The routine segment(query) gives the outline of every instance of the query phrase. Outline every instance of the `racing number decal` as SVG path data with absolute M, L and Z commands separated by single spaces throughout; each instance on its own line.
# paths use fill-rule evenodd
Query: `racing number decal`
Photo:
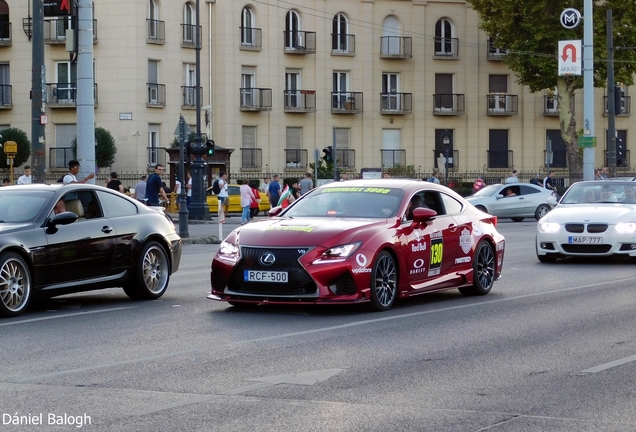
M 431 251 L 430 255 L 429 276 L 436 275 L 440 273 L 443 255 L 443 238 L 438 238 L 436 239 L 432 239 L 431 242 L 430 251 Z

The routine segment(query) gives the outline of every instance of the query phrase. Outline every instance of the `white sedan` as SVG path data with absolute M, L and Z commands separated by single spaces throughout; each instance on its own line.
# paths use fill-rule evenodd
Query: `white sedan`
M 555 208 L 545 216 L 540 219 L 537 225 L 536 248 L 537 258 L 542 262 L 552 262 L 567 256 L 597 256 L 624 255 L 636 257 L 636 185 L 630 181 L 587 181 L 575 183 L 568 189 Z
M 556 199 L 548 199 L 554 196 L 553 192 L 545 188 L 528 183 L 513 183 L 509 184 L 500 184 L 490 185 L 478 191 L 472 195 L 466 198 L 468 201 L 480 210 L 498 217 L 499 218 L 511 218 L 514 222 L 519 222 L 528 217 L 532 217 L 538 220 L 549 212 L 556 203 Z

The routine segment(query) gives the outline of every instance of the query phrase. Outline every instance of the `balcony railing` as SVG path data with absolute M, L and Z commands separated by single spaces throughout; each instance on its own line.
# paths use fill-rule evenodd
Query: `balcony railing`
M 444 153 L 444 149 L 438 148 L 433 150 L 434 167 L 438 169 L 445 168 Z M 451 149 L 449 153 L 450 155 L 448 162 L 448 166 L 449 170 L 452 169 L 457 169 L 459 166 L 459 150 Z
M 544 108 L 543 113 L 545 117 L 559 116 L 558 110 L 559 104 L 556 95 L 544 95 Z M 572 114 L 574 114 L 574 95 L 571 99 Z
M 284 112 L 298 112 L 300 113 L 311 112 L 316 112 L 316 94 L 315 90 L 284 90 Z
M 196 97 L 197 87 L 191 86 L 182 86 L 182 108 L 196 108 Z M 199 95 L 199 101 L 201 104 L 202 98 L 202 87 L 198 87 Z
M 443 115 L 450 116 L 464 114 L 465 112 L 465 94 L 433 94 L 434 106 L 433 114 L 442 116 Z
M 381 114 L 401 115 L 412 113 L 412 93 L 402 93 L 392 92 L 390 93 L 381 93 L 381 106 L 380 108 Z
M 494 61 L 501 61 L 508 52 L 508 50 L 506 49 L 496 47 L 492 39 L 488 39 L 487 44 L 488 49 L 487 50 L 487 60 Z
M 49 160 L 48 162 L 49 168 L 68 168 L 68 162 L 73 159 L 75 159 L 75 156 L 72 151 L 72 147 L 53 147 L 49 149 Z
M 47 106 L 53 108 L 62 108 L 77 107 L 77 83 L 46 83 L 45 95 Z M 94 83 L 94 92 L 93 94 L 95 107 L 98 105 L 98 87 L 96 83 Z
M 331 105 L 331 113 L 346 113 L 350 114 L 363 112 L 363 92 L 332 92 L 331 95 L 332 100 Z
M 630 95 L 625 97 L 621 97 L 620 106 L 620 112 L 617 110 L 615 114 L 617 116 L 629 116 L 631 113 L 631 99 Z M 607 96 L 604 96 L 604 115 L 608 115 L 608 107 Z
M 401 149 L 395 150 L 381 149 L 381 154 L 382 168 L 385 169 L 389 168 L 393 168 L 397 166 L 406 166 L 406 150 Z
M 240 148 L 241 154 L 241 169 L 262 169 L 262 148 Z
M 164 147 L 151 146 L 147 148 L 147 157 L 148 155 L 147 163 L 149 167 L 153 167 L 159 164 L 166 166 L 166 155 L 167 153 Z
M 4 85 L 0 85 L 0 109 L 9 109 L 13 107 L 12 100 L 12 86 L 3 84 Z
M 166 89 L 164 84 L 152 83 L 147 83 L 148 95 L 147 103 L 147 107 L 157 107 L 161 108 L 166 106 Z
M 260 51 L 262 47 L 262 29 L 260 28 L 240 27 L 241 35 L 241 49 L 247 50 L 251 50 Z
M 505 150 L 497 151 L 487 150 L 487 166 L 489 169 L 504 168 L 513 168 L 513 150 Z
M 285 149 L 286 168 L 293 169 L 306 170 L 308 163 L 308 151 L 305 149 Z
M 312 54 L 316 52 L 316 32 L 300 31 L 284 31 L 284 40 L 285 44 L 284 49 L 285 53 L 296 54 Z
M 60 17 L 44 20 L 44 42 L 51 45 L 60 44 L 66 44 L 66 30 L 72 28 L 71 23 L 71 18 L 67 17 Z M 93 43 L 97 43 L 97 20 L 93 20 Z
M 165 44 L 165 22 L 151 19 L 147 19 L 147 43 L 161 44 Z
M 336 148 L 336 155 L 335 166 L 339 168 L 350 169 L 354 169 L 356 164 L 355 157 L 355 149 L 342 149 Z
M 337 55 L 350 56 L 355 54 L 355 35 L 351 34 L 332 34 L 332 55 Z
M 0 22 L 0 46 L 8 46 L 12 45 L 12 26 L 10 22 Z
M 452 38 L 434 37 L 434 53 L 435 57 L 446 58 L 457 58 L 458 54 L 459 38 Z
M 271 110 L 272 106 L 272 89 L 266 88 L 240 88 L 240 111 L 264 111 Z
M 514 95 L 505 93 L 493 93 L 487 95 L 487 115 L 503 116 L 518 115 L 518 95 Z
M 197 36 L 196 31 L 197 26 L 189 24 L 181 24 L 182 28 L 182 41 L 181 46 L 187 48 L 196 48 L 196 40 Z M 199 25 L 198 32 L 199 39 L 201 42 L 202 29 Z
M 381 38 L 381 47 L 380 58 L 393 58 L 400 59 L 412 57 L 412 37 L 385 36 Z

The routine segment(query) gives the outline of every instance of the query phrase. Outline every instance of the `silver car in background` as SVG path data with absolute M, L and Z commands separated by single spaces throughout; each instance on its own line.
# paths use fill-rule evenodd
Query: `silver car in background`
M 510 218 L 516 222 L 521 222 L 525 218 L 534 218 L 538 220 L 549 212 L 556 204 L 556 197 L 553 192 L 545 188 L 528 183 L 511 183 L 509 184 L 496 184 L 487 186 L 476 192 L 472 195 L 465 198 L 473 205 L 484 212 L 502 218 Z M 509 195 L 510 192 L 515 195 Z

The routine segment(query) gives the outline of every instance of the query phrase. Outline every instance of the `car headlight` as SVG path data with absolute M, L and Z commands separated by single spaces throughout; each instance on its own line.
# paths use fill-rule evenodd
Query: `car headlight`
M 636 232 L 636 223 L 632 222 L 628 222 L 624 223 L 618 223 L 615 228 L 615 229 L 618 233 L 627 234 L 632 234 Z
M 360 242 L 357 242 L 349 244 L 333 247 L 323 252 L 312 264 L 319 264 L 339 262 L 345 261 L 348 258 L 359 248 L 362 243 Z
M 538 224 L 539 230 L 544 233 L 555 233 L 559 231 L 560 229 L 560 224 L 552 222 L 543 221 L 542 223 L 541 220 Z
M 219 257 L 225 259 L 234 261 L 238 260 L 239 256 L 239 247 L 231 242 L 224 241 L 219 245 L 218 253 Z

